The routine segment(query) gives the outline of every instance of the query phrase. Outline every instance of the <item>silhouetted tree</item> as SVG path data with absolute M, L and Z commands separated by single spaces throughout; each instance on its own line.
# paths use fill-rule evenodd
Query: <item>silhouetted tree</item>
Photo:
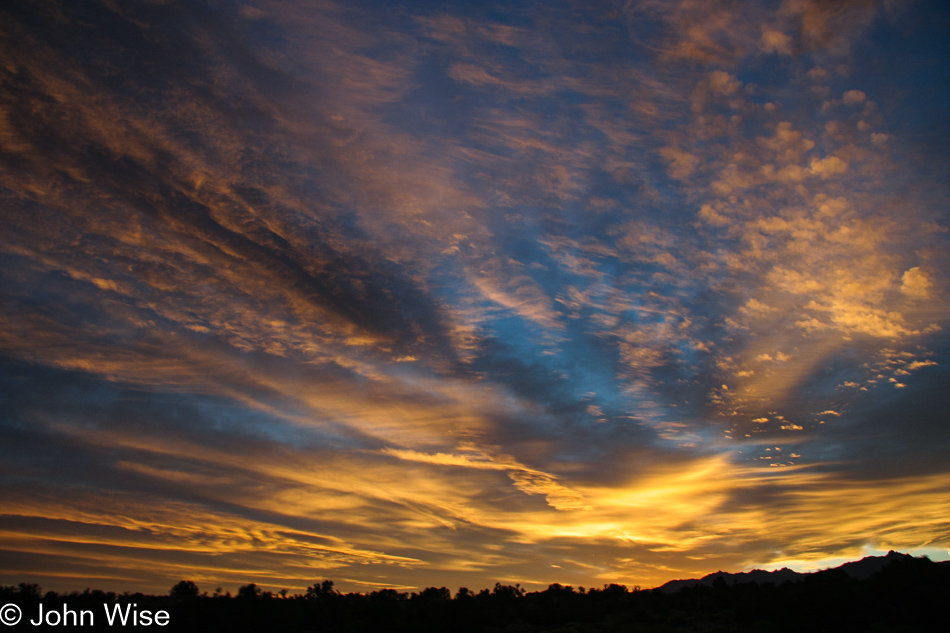
M 393 602 L 403 601 L 408 599 L 408 594 L 404 592 L 397 592 L 396 590 L 389 588 L 385 588 L 373 592 L 369 595 L 371 600 Z
M 430 601 L 446 601 L 451 600 L 451 592 L 445 587 L 437 588 L 433 587 L 429 587 L 417 594 L 413 594 L 413 598 L 417 600 Z
M 173 586 L 169 592 L 169 596 L 175 598 L 197 598 L 200 594 L 198 586 L 193 581 L 187 580 L 182 580 Z
M 305 597 L 309 599 L 319 599 L 338 595 L 338 592 L 334 588 L 334 583 L 330 580 L 325 580 L 318 584 L 316 583 L 308 588 Z
M 510 585 L 503 585 L 497 581 L 491 594 L 494 596 L 503 599 L 513 599 L 522 597 L 525 593 L 524 589 L 520 587 L 520 584 Z

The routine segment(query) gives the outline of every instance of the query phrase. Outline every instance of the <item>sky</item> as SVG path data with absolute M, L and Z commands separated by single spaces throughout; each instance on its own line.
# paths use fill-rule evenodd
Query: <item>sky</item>
M 941 2 L 620 0 L 572 2 L 389 2 L 310 0 L 10 0 L 0 11 L 0 583 L 34 582 L 58 591 L 94 588 L 164 593 L 183 578 L 208 591 L 247 584 L 295 592 L 328 577 L 343 591 L 503 585 L 648 586 L 722 570 L 813 569 L 893 549 L 942 561 L 950 557 L 950 205 L 950 40 L 950 6 Z

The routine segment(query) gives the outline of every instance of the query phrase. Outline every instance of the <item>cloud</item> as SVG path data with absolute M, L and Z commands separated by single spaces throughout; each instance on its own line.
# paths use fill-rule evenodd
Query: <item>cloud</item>
M 865 92 L 858 90 L 848 90 L 843 95 L 842 100 L 845 105 L 856 105 L 865 102 L 867 98 Z
M 646 1 L 578 14 L 566 5 L 370 12 L 356 5 L 267 1 L 243 9 L 53 3 L 0 14 L 0 195 L 5 212 L 0 219 L 0 398 L 4 403 L 3 545 L 20 569 L 80 589 L 93 577 L 119 589 L 163 591 L 185 573 L 202 583 L 303 588 L 319 575 L 341 579 L 344 589 L 450 583 L 487 587 L 501 577 L 549 583 L 552 559 L 574 585 L 604 581 L 646 585 L 728 566 L 858 551 L 860 539 L 905 547 L 946 533 L 939 393 L 946 353 L 945 204 L 905 155 L 909 136 L 888 119 L 905 110 L 886 95 L 872 108 L 865 60 L 850 55 L 879 11 L 876 3 L 681 3 Z
M 810 165 L 810 169 L 811 173 L 819 176 L 823 179 L 829 178 L 835 175 L 847 172 L 848 167 L 848 163 L 836 156 L 829 156 L 824 158 L 813 158 Z
M 689 178 L 695 171 L 700 161 L 699 157 L 674 147 L 666 147 L 660 149 L 660 155 L 669 162 L 669 173 L 671 177 L 681 180 Z
M 850 53 L 851 48 L 865 30 L 870 27 L 878 9 L 879 2 L 860 0 L 851 0 L 835 3 L 828 3 L 817 0 L 797 0 L 784 3 L 780 12 L 792 19 L 799 29 L 801 39 L 809 48 L 823 50 L 839 56 L 844 56 Z
M 555 330 L 563 329 L 563 325 L 559 321 L 559 314 L 554 310 L 553 303 L 540 286 L 529 277 L 525 275 L 519 275 L 511 278 L 502 280 L 496 277 L 480 276 L 473 277 L 473 285 L 488 299 L 498 304 L 511 309 L 526 319 L 546 329 Z
M 903 273 L 901 280 L 901 285 L 900 289 L 904 294 L 916 299 L 926 299 L 930 297 L 932 284 L 929 278 L 925 272 L 921 271 L 920 267 L 912 267 Z
M 734 94 L 742 87 L 742 83 L 734 76 L 721 70 L 710 72 L 709 79 L 709 86 L 711 91 L 715 94 L 723 96 L 728 96 Z
M 763 31 L 760 46 L 761 50 L 766 53 L 776 53 L 784 55 L 791 55 L 793 50 L 792 45 L 792 38 L 780 31 L 769 29 L 763 27 Z

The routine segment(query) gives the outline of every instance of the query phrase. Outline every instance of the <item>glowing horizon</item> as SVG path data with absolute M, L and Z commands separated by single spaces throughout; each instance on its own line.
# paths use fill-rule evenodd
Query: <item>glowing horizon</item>
M 948 434 L 948 157 L 947 9 L 920 2 L 786 0 L 746 3 L 643 0 L 581 8 L 568 3 L 351 3 L 262 0 L 205 3 L 48 0 L 0 8 L 0 398 L 3 468 L 0 478 L 0 583 L 37 582 L 46 588 L 164 591 L 185 578 L 208 590 L 248 584 L 297 591 L 328 577 L 343 591 L 437 586 L 657 584 L 723 570 L 818 568 L 892 549 L 945 560 L 950 546 Z

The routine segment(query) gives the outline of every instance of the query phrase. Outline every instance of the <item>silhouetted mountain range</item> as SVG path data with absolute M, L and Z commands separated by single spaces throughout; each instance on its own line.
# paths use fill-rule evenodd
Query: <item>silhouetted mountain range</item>
M 719 578 L 729 586 L 745 583 L 763 584 L 768 583 L 778 585 L 788 582 L 800 582 L 813 573 L 802 573 L 786 568 L 769 572 L 757 569 L 748 572 L 732 573 L 718 571 L 698 579 L 676 580 L 670 581 L 657 588 L 665 593 L 674 593 L 685 587 L 707 586 L 711 588 Z M 915 558 L 909 554 L 905 554 L 891 550 L 884 556 L 870 556 L 857 561 L 848 562 L 831 569 L 843 571 L 850 579 L 865 580 L 894 562 Z M 950 564 L 949 560 L 938 564 Z

